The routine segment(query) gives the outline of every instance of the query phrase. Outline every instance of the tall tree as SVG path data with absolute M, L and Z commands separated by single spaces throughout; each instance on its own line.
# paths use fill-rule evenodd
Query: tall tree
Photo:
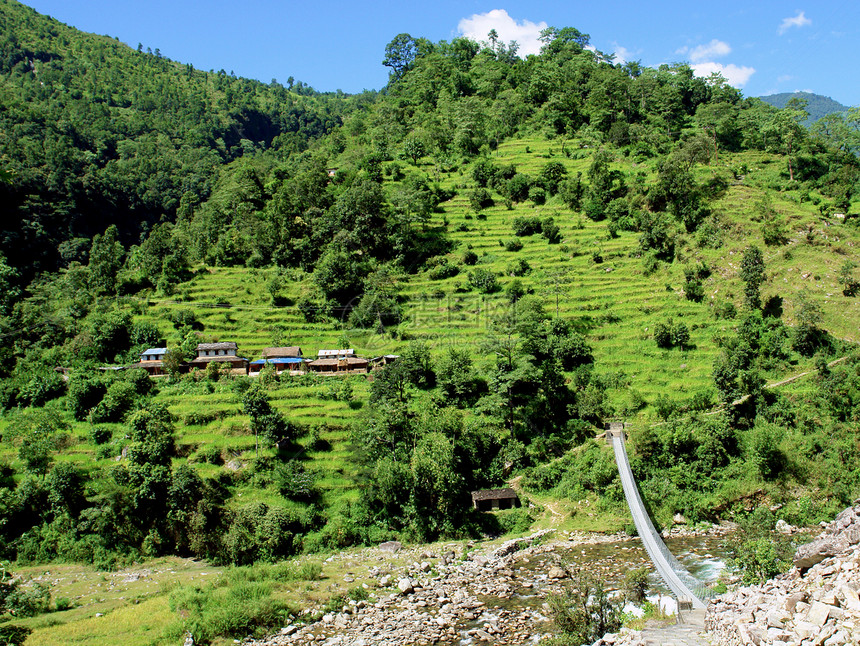
M 744 252 L 741 263 L 740 276 L 744 284 L 744 291 L 745 303 L 749 309 L 754 310 L 761 309 L 760 285 L 765 281 L 765 266 L 762 252 L 757 246 L 749 246 Z
M 383 66 L 391 67 L 394 78 L 394 80 L 398 80 L 412 67 L 418 51 L 418 47 L 415 39 L 409 33 L 401 33 L 386 45 L 385 52 L 385 57 L 382 62 Z

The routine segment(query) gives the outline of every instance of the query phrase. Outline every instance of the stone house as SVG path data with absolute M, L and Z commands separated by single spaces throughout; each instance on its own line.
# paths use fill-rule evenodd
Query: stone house
M 190 362 L 190 368 L 204 369 L 211 363 L 229 366 L 229 370 L 234 374 L 247 374 L 248 370 L 248 358 L 238 356 L 238 348 L 236 342 L 217 342 L 215 343 L 201 343 L 197 345 L 197 357 Z
M 487 511 L 503 509 L 508 509 L 522 506 L 515 491 L 509 488 L 485 490 L 475 491 L 471 492 L 473 506 L 476 510 L 483 511 Z

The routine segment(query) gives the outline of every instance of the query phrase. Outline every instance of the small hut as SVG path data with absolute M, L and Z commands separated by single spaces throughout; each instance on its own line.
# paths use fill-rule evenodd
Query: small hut
M 139 363 L 128 366 L 131 368 L 142 368 L 151 376 L 161 376 L 166 374 L 163 364 L 164 359 L 168 351 L 167 347 L 161 347 L 157 348 L 150 348 L 141 353 Z
M 487 511 L 520 507 L 520 502 L 515 490 L 508 488 L 503 489 L 483 490 L 475 491 L 471 492 L 473 507 L 479 511 Z

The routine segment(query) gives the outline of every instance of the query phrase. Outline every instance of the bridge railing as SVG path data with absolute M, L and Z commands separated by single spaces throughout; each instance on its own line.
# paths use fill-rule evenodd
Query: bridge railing
M 690 601 L 699 606 L 705 606 L 702 600 L 714 597 L 714 592 L 703 583 L 691 575 L 687 570 L 668 549 L 653 524 L 646 510 L 631 470 L 624 442 L 623 431 L 616 426 L 607 433 L 607 438 L 612 442 L 619 471 L 626 498 L 638 532 L 656 568 L 666 583 L 679 598 L 689 596 L 696 597 Z

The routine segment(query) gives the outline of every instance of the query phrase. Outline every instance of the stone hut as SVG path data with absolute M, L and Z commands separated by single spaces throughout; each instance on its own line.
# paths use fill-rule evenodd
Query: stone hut
M 520 501 L 515 491 L 510 488 L 502 488 L 504 489 L 481 490 L 471 492 L 473 506 L 476 510 L 483 511 L 487 511 L 503 509 L 508 509 L 521 506 Z

